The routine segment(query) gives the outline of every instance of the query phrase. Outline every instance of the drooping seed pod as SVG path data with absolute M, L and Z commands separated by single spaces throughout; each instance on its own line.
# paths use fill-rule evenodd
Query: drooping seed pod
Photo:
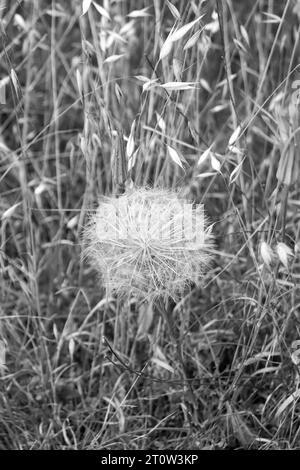
M 210 250 L 212 246 L 212 236 L 206 228 L 206 222 L 202 205 L 195 207 L 189 202 L 180 198 L 177 192 L 163 189 L 132 189 L 117 197 L 102 198 L 95 213 L 91 218 L 84 235 L 85 249 L 85 254 L 99 272 L 108 292 L 114 291 L 119 294 L 131 294 L 138 298 L 143 300 L 159 296 L 170 297 L 176 300 L 193 283 L 199 283 L 211 259 Z
M 276 252 L 277 250 L 278 257 L 281 262 L 285 267 L 287 269 L 289 268 L 290 258 L 293 257 L 294 254 L 290 247 L 288 247 L 285 243 L 281 242 L 279 242 L 276 247 Z
M 265 265 L 267 265 L 269 268 L 274 258 L 274 254 L 273 251 L 271 247 L 267 242 L 263 241 L 260 246 L 260 253 L 263 261 Z

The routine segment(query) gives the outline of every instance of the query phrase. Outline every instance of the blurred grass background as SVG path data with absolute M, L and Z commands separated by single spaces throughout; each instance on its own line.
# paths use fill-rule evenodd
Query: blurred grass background
M 5 101 L 0 106 L 0 300 L 0 449 L 237 449 L 300 449 L 299 430 L 299 247 L 299 102 L 293 102 L 299 83 L 300 0 L 214 1 L 108 0 L 98 1 L 29 0 L 1 2 L 0 88 L 5 90 Z M 163 321 L 153 307 L 107 297 L 93 270 L 82 260 L 80 237 L 90 209 L 96 205 L 99 195 L 112 193 L 111 159 L 116 147 L 116 129 L 123 131 L 132 185 L 182 188 L 186 197 L 204 203 L 216 238 L 216 252 L 213 266 L 202 283 L 172 310 L 174 327 L 181 342 L 183 358 L 196 401 L 182 381 L 176 347 Z M 174 29 L 182 33 L 167 49 L 166 45 Z M 270 264 L 261 243 L 273 250 Z M 198 19 L 192 27 L 181 29 Z

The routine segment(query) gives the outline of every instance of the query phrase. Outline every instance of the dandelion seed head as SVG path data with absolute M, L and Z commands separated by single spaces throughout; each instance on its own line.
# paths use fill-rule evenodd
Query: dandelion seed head
M 114 291 L 120 295 L 132 294 L 136 297 L 144 300 L 158 296 L 169 297 L 177 300 L 191 284 L 198 283 L 202 278 L 211 260 L 210 249 L 213 244 L 212 235 L 206 227 L 206 221 L 202 205 L 193 208 L 192 204 L 180 198 L 177 192 L 163 189 L 135 189 L 127 191 L 119 197 L 102 198 L 84 233 L 84 253 L 100 274 L 108 292 Z

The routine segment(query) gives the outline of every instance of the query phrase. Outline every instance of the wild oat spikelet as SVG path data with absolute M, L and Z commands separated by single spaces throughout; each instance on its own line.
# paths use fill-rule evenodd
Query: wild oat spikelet
M 212 246 L 212 238 L 205 226 L 203 206 L 193 207 L 192 203 L 181 200 L 176 192 L 168 190 L 156 189 L 135 189 L 129 190 L 119 197 L 101 198 L 97 212 L 92 216 L 89 224 L 84 234 L 85 248 L 85 254 L 100 273 L 108 292 L 113 291 L 119 294 L 131 294 L 142 300 L 159 296 L 170 297 L 176 300 L 184 291 L 186 287 L 199 282 L 210 260 L 209 250 Z

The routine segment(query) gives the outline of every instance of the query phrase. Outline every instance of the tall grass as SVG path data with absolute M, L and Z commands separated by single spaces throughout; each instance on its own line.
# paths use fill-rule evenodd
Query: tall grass
M 2 94 L 0 133 L 0 297 L 0 449 L 299 449 L 299 308 L 299 36 L 300 0 L 214 1 L 96 1 L 30 0 L 21 2 L 1 2 L 0 88 Z M 121 134 L 128 162 L 127 186 L 180 188 L 188 199 L 205 205 L 216 239 L 214 263 L 200 284 L 170 308 L 164 321 L 155 305 L 107 296 L 92 267 L 82 260 L 80 242 L 89 211 L 94 208 L 99 196 L 112 194 L 112 163 L 120 144 Z

